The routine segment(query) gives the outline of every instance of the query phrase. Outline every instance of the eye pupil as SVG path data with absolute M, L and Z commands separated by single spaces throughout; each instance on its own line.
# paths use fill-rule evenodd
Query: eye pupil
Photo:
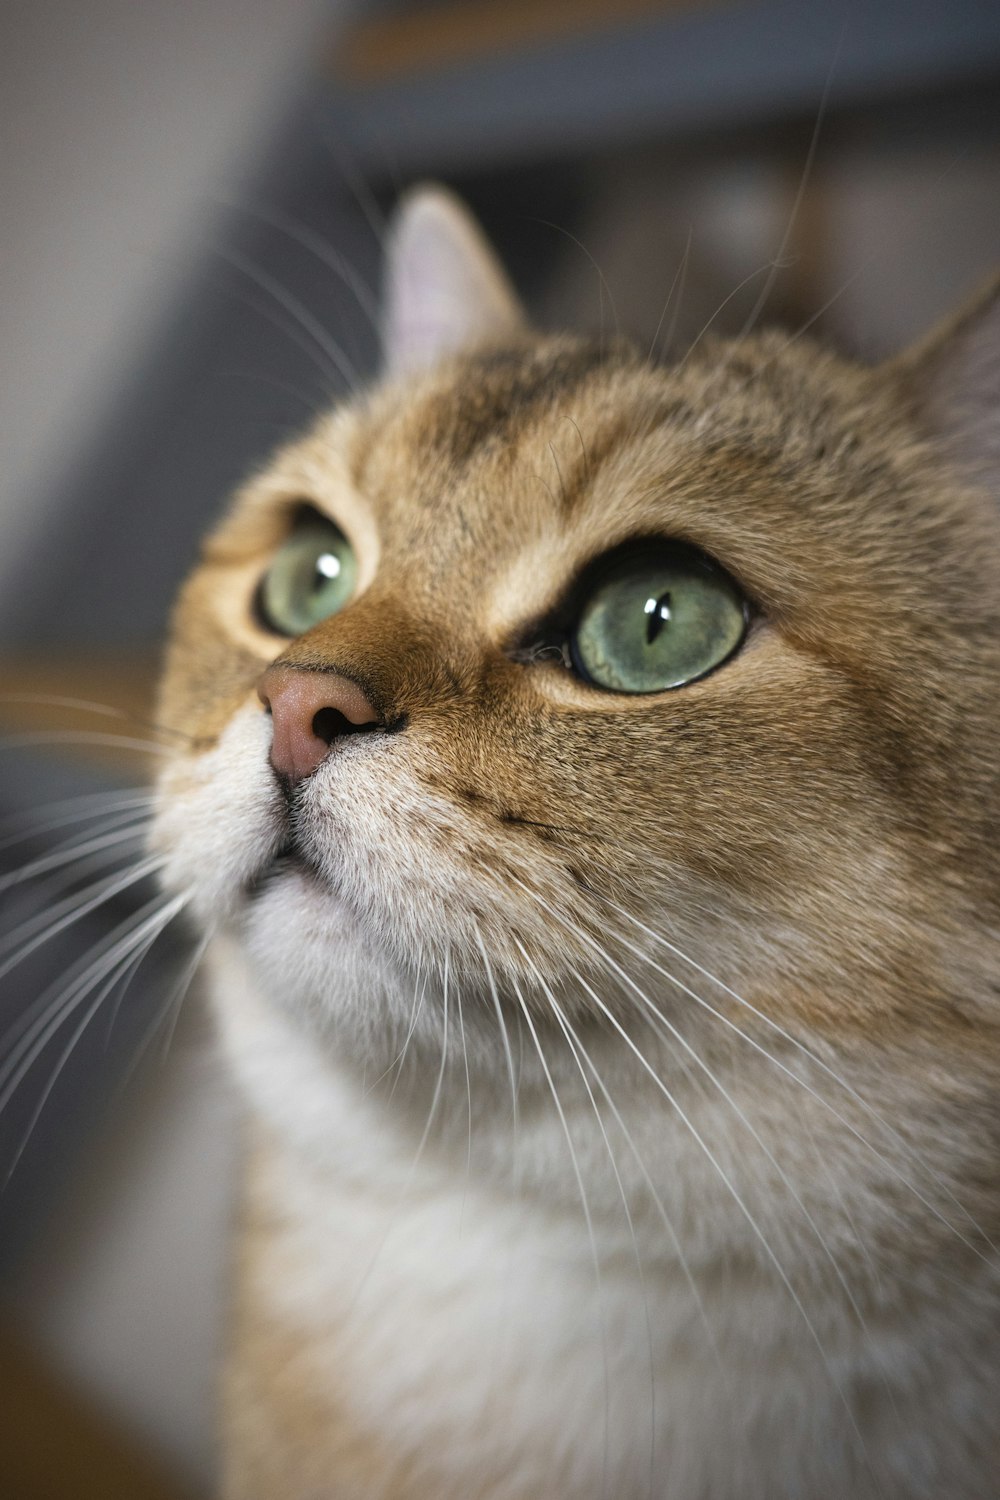
M 649 646 L 654 642 L 665 624 L 669 623 L 671 616 L 671 597 L 670 592 L 666 591 L 657 598 L 651 598 L 647 600 L 644 608 L 647 618 L 646 640 Z

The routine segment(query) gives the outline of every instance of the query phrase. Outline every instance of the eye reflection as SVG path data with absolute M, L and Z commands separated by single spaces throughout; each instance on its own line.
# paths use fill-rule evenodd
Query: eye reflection
M 668 591 L 658 598 L 648 598 L 644 607 L 644 611 L 648 618 L 647 623 L 647 644 L 652 644 L 663 627 L 671 619 L 670 595 Z

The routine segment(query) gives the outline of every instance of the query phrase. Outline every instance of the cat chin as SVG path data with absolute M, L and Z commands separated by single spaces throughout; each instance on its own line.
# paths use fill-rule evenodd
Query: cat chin
M 171 762 L 161 780 L 150 848 L 165 861 L 161 881 L 166 890 L 188 898 L 191 918 L 207 933 L 233 935 L 244 951 L 267 1000 L 322 1027 L 337 1026 L 345 1043 L 354 1031 L 372 1045 L 412 1014 L 414 982 L 395 970 L 386 955 L 390 933 L 380 933 L 360 918 L 357 899 L 352 904 L 339 890 L 340 863 L 326 849 L 291 851 L 286 802 L 268 761 L 272 726 L 255 699 L 236 712 L 214 746 L 204 754 Z
M 386 1017 L 386 1006 L 407 1014 L 411 1001 L 394 1003 L 401 987 L 353 911 L 323 880 L 305 868 L 290 865 L 269 875 L 250 897 L 234 926 L 238 940 L 267 999 L 320 1024 L 340 1025 L 353 1018 L 369 1029 L 376 1014 Z

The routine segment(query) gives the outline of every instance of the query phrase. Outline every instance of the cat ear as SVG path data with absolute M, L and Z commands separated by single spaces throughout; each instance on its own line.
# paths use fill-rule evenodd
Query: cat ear
M 503 269 L 475 221 L 456 197 L 439 186 L 424 186 L 411 191 L 402 202 L 390 231 L 386 270 L 383 352 L 386 372 L 391 375 L 414 373 L 428 368 L 448 355 L 484 342 L 499 341 L 525 328 L 524 314 Z
M 949 460 L 1000 494 L 1000 275 L 962 311 L 895 363 L 906 399 L 921 425 L 938 441 Z

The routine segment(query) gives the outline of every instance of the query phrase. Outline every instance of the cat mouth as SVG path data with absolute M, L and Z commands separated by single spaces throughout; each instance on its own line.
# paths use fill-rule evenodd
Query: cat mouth
M 275 884 L 291 875 L 299 875 L 318 885 L 326 883 L 320 871 L 292 837 L 287 837 L 267 862 L 245 885 L 245 896 L 251 901 Z

